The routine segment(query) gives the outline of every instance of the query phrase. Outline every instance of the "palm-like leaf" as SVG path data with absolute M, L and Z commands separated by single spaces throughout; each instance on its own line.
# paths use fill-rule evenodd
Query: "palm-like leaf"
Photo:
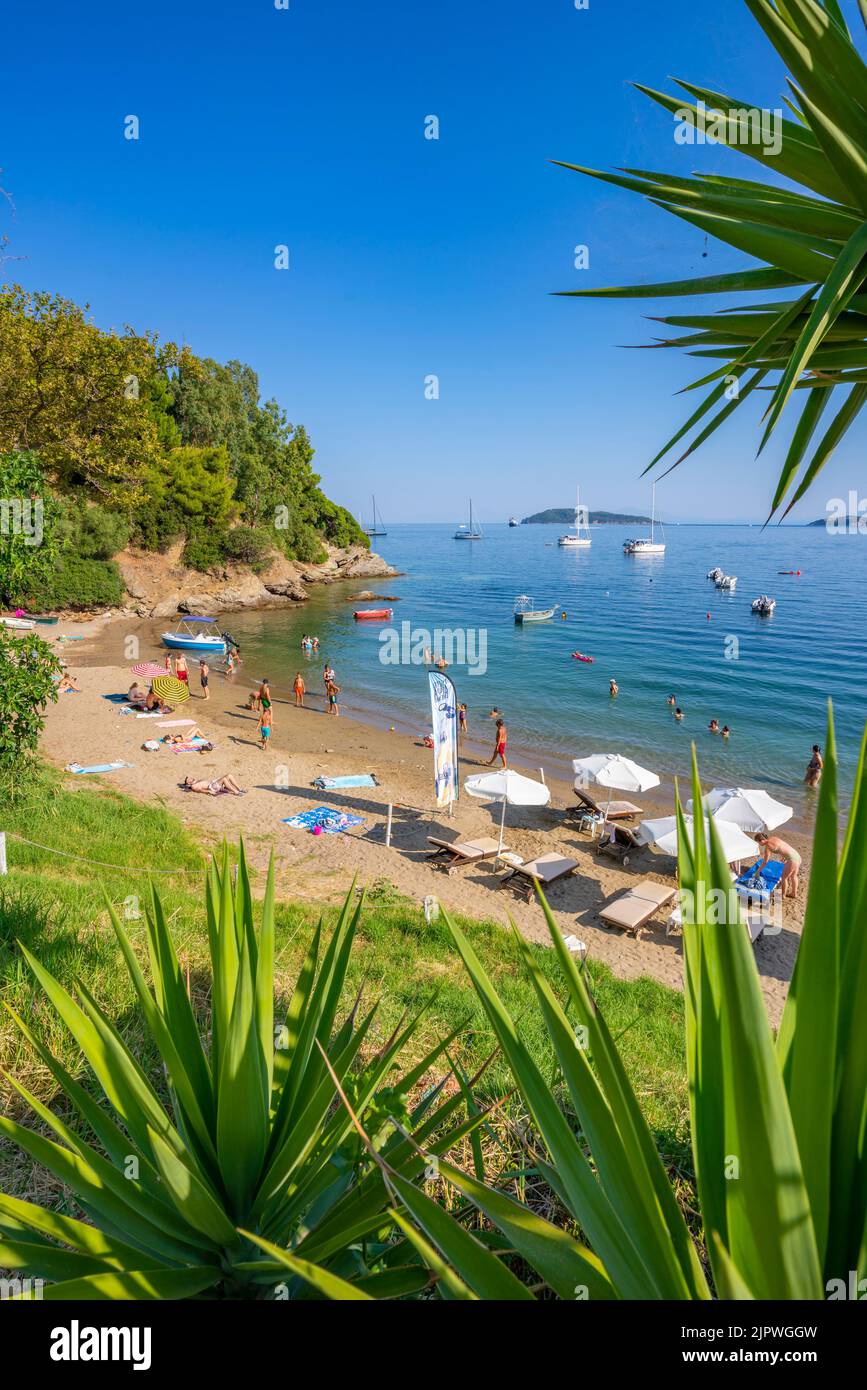
M 24 1021 L 9 1012 L 83 1123 L 74 1129 L 12 1077 L 10 1082 L 53 1138 L 0 1116 L 0 1132 L 64 1182 L 89 1224 L 0 1193 L 0 1264 L 51 1281 L 46 1298 L 185 1298 L 210 1290 L 213 1296 L 266 1296 L 278 1283 L 294 1296 L 309 1296 L 311 1270 L 318 1269 L 313 1286 L 319 1295 L 362 1298 L 403 1296 L 432 1282 L 411 1242 L 394 1240 L 393 1195 L 336 1099 L 335 1085 L 350 1093 L 358 1116 L 376 1118 L 382 1152 L 397 1182 L 413 1182 L 424 1170 L 423 1144 L 434 1154 L 445 1151 L 485 1119 L 477 1109 L 465 1118 L 462 1092 L 443 1100 L 444 1081 L 405 1114 L 411 1091 L 454 1040 L 448 1036 L 407 1072 L 397 1072 L 397 1057 L 419 1021 L 413 1018 L 363 1061 L 377 1007 L 359 1018 L 359 1000 L 343 1023 L 337 1022 L 349 956 L 363 906 L 350 892 L 324 952 L 316 930 L 276 1040 L 274 1022 L 274 876 L 270 866 L 258 934 L 243 846 L 233 887 L 227 850 L 220 866 L 214 861 L 207 879 L 212 1001 L 210 1041 L 201 1032 L 157 895 L 146 920 L 152 987 L 114 910 L 111 919 L 151 1040 L 161 1059 L 168 1088 L 167 1104 L 82 982 L 74 999 L 28 951 L 24 953 L 48 999 L 71 1031 L 104 1094 L 105 1106 L 62 1067 Z M 408 1140 L 383 1121 L 394 1111 L 408 1127 Z
M 694 101 L 638 86 L 652 101 L 683 119 L 686 112 L 698 127 L 715 112 L 713 136 L 794 184 L 798 189 L 757 181 L 699 174 L 690 178 L 630 168 L 614 174 L 568 163 L 563 166 L 644 195 L 649 201 L 764 264 L 763 268 L 672 283 L 564 292 L 575 297 L 649 297 L 798 288 L 797 298 L 703 314 L 662 317 L 663 324 L 697 330 L 653 345 L 684 348 L 694 356 L 722 358 L 725 364 L 694 386 L 717 382 L 709 396 L 647 466 L 655 467 L 722 396 L 726 382 L 739 381 L 729 400 L 670 467 L 675 467 L 728 418 L 754 387 L 772 391 L 759 451 L 765 446 L 796 390 L 809 388 L 775 491 L 771 515 L 786 503 L 784 515 L 802 498 L 867 401 L 867 68 L 854 44 L 836 0 L 744 0 L 792 74 L 790 108 L 796 119 L 780 121 L 780 147 L 744 140 L 744 112 L 760 110 L 758 105 L 684 82 L 677 83 Z M 821 412 L 834 395 L 832 423 L 820 439 L 813 439 Z M 760 384 L 768 373 L 779 374 L 774 384 Z M 742 382 L 747 367 L 757 374 Z

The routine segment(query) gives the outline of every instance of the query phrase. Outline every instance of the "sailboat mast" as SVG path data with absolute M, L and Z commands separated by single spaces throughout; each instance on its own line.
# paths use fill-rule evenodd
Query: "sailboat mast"
M 655 482 L 652 487 L 652 505 L 651 528 L 651 543 L 653 543 L 654 539 L 655 509 Z

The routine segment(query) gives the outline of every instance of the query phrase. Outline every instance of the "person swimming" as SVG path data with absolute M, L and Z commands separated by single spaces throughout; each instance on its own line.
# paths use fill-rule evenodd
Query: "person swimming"
M 619 687 L 616 678 L 611 678 L 609 686 L 609 692 L 611 697 L 617 696 L 619 692 Z
M 712 718 L 710 722 L 708 727 L 710 732 L 715 733 L 720 732 L 718 721 L 716 718 Z
M 722 737 L 726 739 L 730 736 L 731 731 L 728 725 L 724 725 L 720 732 Z
M 683 710 L 679 707 L 676 707 L 674 713 L 674 718 L 678 721 L 682 721 L 684 714 Z
M 667 704 L 672 707 L 676 706 L 677 703 L 675 694 L 670 694 L 667 701 Z

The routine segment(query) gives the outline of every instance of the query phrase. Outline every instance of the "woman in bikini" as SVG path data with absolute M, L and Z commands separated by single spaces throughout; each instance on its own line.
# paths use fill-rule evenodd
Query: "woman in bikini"
M 200 780 L 188 775 L 184 780 L 183 787 L 194 792 L 215 796 L 224 793 L 239 795 L 245 794 L 245 789 L 241 789 L 233 777 L 226 775 L 210 780 Z
M 801 855 L 790 845 L 779 837 L 761 832 L 754 836 L 762 852 L 761 860 L 757 872 L 761 871 L 770 860 L 772 855 L 783 861 L 784 866 L 780 881 L 780 885 L 783 897 L 796 897 L 799 885 L 799 873 L 802 863 Z
M 496 719 L 497 740 L 495 750 L 487 765 L 492 765 L 499 756 L 503 769 L 507 768 L 506 752 L 507 742 L 507 730 L 504 721 L 500 718 Z
M 819 745 L 813 745 L 811 758 L 808 764 L 804 780 L 807 785 L 813 787 L 818 786 L 823 772 L 824 764 Z

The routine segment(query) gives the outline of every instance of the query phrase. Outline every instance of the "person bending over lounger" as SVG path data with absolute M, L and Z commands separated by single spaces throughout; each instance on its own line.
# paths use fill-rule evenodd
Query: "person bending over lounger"
M 208 794 L 213 796 L 225 793 L 237 795 L 245 794 L 244 789 L 241 789 L 233 777 L 226 775 L 210 780 L 194 778 L 189 774 L 182 785 L 186 789 L 203 794 Z
M 780 885 L 783 897 L 796 897 L 799 885 L 799 873 L 802 863 L 801 855 L 790 845 L 779 837 L 760 832 L 753 836 L 763 853 L 757 872 L 761 871 L 774 855 L 783 861 L 784 866 L 780 881 Z

